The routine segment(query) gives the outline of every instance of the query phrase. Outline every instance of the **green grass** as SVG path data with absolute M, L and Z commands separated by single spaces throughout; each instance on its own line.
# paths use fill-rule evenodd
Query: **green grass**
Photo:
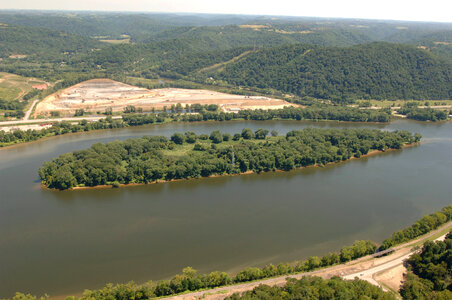
M 38 79 L 25 77 L 7 73 L 2 72 L 0 75 L 0 99 L 11 101 L 17 100 L 22 98 L 26 94 L 32 90 L 33 90 L 32 85 L 46 83 Z

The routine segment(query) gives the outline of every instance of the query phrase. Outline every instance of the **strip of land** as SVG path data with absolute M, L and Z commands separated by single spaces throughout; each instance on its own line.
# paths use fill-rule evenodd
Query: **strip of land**
M 294 275 L 281 276 L 279 277 L 219 288 L 184 294 L 165 298 L 165 299 L 184 300 L 205 299 L 214 300 L 223 299 L 235 293 L 241 293 L 252 290 L 256 287 L 262 284 L 272 286 L 283 286 L 286 282 L 288 278 L 300 279 L 305 276 L 318 276 L 327 279 L 336 276 L 340 276 L 346 279 L 353 279 L 356 277 L 366 280 L 370 278 L 369 282 L 376 285 L 381 286 L 372 276 L 386 269 L 401 266 L 406 259 L 418 250 L 417 246 L 428 240 L 439 239 L 443 239 L 445 236 L 444 232 L 452 229 L 452 222 L 448 222 L 437 229 L 417 239 L 395 247 L 392 254 L 382 257 L 376 258 L 371 255 L 343 264 L 311 272 L 302 273 Z

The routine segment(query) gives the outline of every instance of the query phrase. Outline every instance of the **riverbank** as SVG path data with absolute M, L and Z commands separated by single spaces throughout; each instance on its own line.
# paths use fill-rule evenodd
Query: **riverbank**
M 288 107 L 272 110 L 241 110 L 237 112 L 231 112 L 227 113 L 219 111 L 209 111 L 207 106 L 200 111 L 190 111 L 186 113 L 164 112 L 145 114 L 126 114 L 119 116 L 97 117 L 87 117 L 83 119 L 96 118 L 100 121 L 94 122 L 90 122 L 75 118 L 75 121 L 81 121 L 77 124 L 72 124 L 71 118 L 63 119 L 67 124 L 57 123 L 48 129 L 44 129 L 39 131 L 21 131 L 21 134 L 4 133 L 0 129 L 0 147 L 20 143 L 36 140 L 49 135 L 59 135 L 74 132 L 88 131 L 96 129 L 109 129 L 113 128 L 170 122 L 185 122 L 214 121 L 249 120 L 269 121 L 282 119 L 293 120 L 312 120 L 312 116 L 319 116 L 312 121 L 329 120 L 363 122 L 370 123 L 375 122 L 384 123 L 390 121 L 390 115 L 383 113 L 376 113 L 370 110 L 368 111 L 344 107 L 314 107 L 302 108 Z M 120 118 L 123 120 L 115 120 Z
M 336 264 L 328 267 L 321 267 L 315 270 L 308 272 L 302 272 L 271 277 L 258 280 L 254 280 L 242 283 L 231 284 L 210 289 L 202 289 L 195 291 L 188 291 L 174 295 L 165 296 L 156 298 L 176 300 L 193 300 L 197 299 L 218 300 L 223 299 L 235 293 L 241 293 L 252 290 L 260 285 L 277 286 L 282 286 L 286 283 L 288 279 L 300 279 L 307 276 L 317 276 L 327 280 L 337 275 L 347 280 L 351 280 L 359 278 L 379 287 L 386 291 L 384 284 L 385 282 L 374 278 L 383 271 L 403 266 L 404 261 L 419 250 L 419 246 L 427 241 L 442 240 L 452 228 L 452 221 L 450 221 L 421 236 L 394 247 L 394 251 L 387 255 L 375 257 L 375 254 L 368 255 L 343 263 Z M 51 297 L 54 300 L 62 300 L 75 294 Z M 75 297 L 82 297 L 81 292 Z M 140 286 L 148 287 L 147 283 Z M 400 282 L 395 284 L 400 286 Z M 398 290 L 392 292 L 398 293 Z

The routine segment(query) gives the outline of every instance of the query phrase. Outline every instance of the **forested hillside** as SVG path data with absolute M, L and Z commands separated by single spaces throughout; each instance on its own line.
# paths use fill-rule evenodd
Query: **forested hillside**
M 66 58 L 78 52 L 86 52 L 92 49 L 102 47 L 101 43 L 91 38 L 69 33 L 47 29 L 15 26 L 4 24 L 0 26 L 0 58 L 7 58 L 11 55 L 21 55 L 34 56 L 33 59 L 44 62 L 49 59 L 62 58 Z
M 237 62 L 227 65 L 219 74 L 208 74 L 218 80 L 239 86 L 255 86 L 261 88 L 271 88 L 301 96 L 308 95 L 316 98 L 331 99 L 339 102 L 351 99 L 450 99 L 452 95 L 452 68 L 450 64 L 445 64 L 440 60 L 424 50 L 405 45 L 382 43 L 374 43 L 366 45 L 361 45 L 348 48 L 329 48 L 300 45 L 292 45 L 260 50 Z
M 307 105 L 320 103 L 348 104 L 357 99 L 452 99 L 452 26 L 448 24 L 370 21 L 366 20 L 331 20 L 307 18 L 252 16 L 152 14 L 33 12 L 13 12 L 0 12 L 0 71 L 57 82 L 53 89 L 41 93 L 40 96 L 91 78 L 110 78 L 128 83 L 143 78 L 155 81 L 142 86 L 150 88 L 166 86 L 189 88 L 207 88 L 229 93 L 267 95 Z M 414 111 L 416 119 L 445 119 L 449 113 L 444 111 L 440 117 L 432 116 L 438 112 Z M 402 41 L 411 44 L 370 43 L 377 40 Z M 16 99 L 17 115 L 21 114 L 24 107 Z M 126 44 L 113 44 L 122 39 Z

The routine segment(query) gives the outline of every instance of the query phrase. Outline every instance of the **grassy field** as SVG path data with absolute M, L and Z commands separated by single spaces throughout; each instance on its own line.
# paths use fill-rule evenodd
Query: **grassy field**
M 44 84 L 44 81 L 33 78 L 29 78 L 7 73 L 0 72 L 0 99 L 9 101 L 20 100 L 22 97 L 33 89 L 32 86 L 38 84 Z

